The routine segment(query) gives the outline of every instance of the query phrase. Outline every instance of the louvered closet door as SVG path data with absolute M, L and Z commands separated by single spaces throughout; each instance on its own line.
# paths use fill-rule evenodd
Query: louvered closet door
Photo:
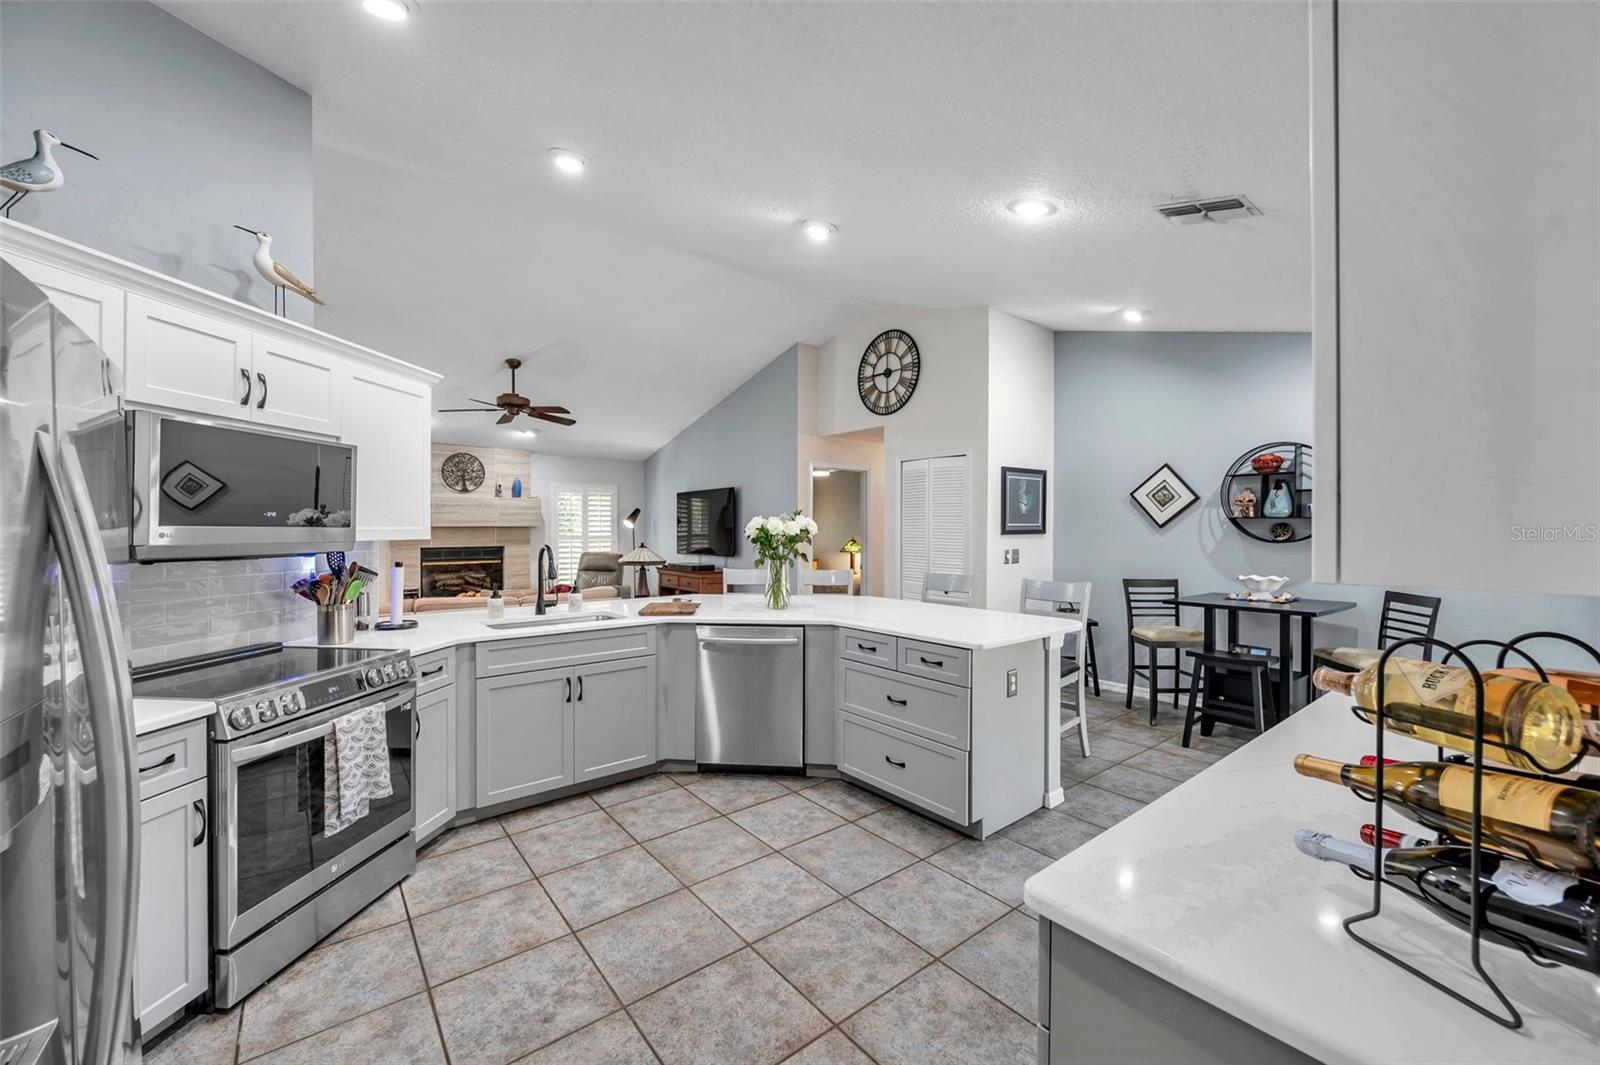
M 967 457 L 962 455 L 902 461 L 900 468 L 900 542 L 901 598 L 920 599 L 925 575 L 930 572 L 963 574 L 971 572 L 970 533 L 971 500 Z

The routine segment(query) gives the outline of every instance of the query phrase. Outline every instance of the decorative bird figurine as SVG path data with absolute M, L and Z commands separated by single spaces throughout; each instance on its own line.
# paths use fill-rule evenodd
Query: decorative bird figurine
M 39 128 L 33 132 L 36 148 L 33 157 L 12 162 L 0 168 L 0 185 L 13 193 L 0 207 L 0 213 L 9 218 L 12 208 L 30 193 L 55 191 L 64 185 L 64 173 L 50 150 L 58 145 L 98 161 L 98 156 L 66 143 L 49 131 Z
M 274 313 L 285 316 L 287 312 L 287 300 L 286 291 L 291 289 L 318 306 L 325 305 L 314 289 L 300 280 L 288 269 L 274 259 L 271 254 L 272 236 L 266 232 L 253 230 L 236 224 L 235 228 L 256 236 L 258 245 L 253 257 L 253 264 L 258 273 L 272 285 L 274 290 Z

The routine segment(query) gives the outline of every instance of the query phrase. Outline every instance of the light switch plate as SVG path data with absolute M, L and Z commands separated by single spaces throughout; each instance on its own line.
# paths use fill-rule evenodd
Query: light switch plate
M 1018 692 L 1018 671 L 1015 669 L 1009 669 L 1006 675 L 1006 695 L 1008 698 L 1017 696 Z

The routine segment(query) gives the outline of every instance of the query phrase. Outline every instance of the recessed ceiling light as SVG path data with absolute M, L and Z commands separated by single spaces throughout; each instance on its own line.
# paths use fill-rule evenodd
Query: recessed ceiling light
M 830 223 L 817 220 L 809 220 L 803 223 L 803 230 L 808 238 L 815 243 L 826 243 L 837 231 L 837 227 Z
M 404 21 L 409 17 L 410 11 L 409 5 L 401 0 L 363 0 L 363 7 L 369 14 L 386 21 L 397 22 Z
M 1007 205 L 1007 209 L 1014 215 L 1025 220 L 1036 220 L 1054 214 L 1057 210 L 1056 205 L 1046 200 L 1036 199 L 1021 199 L 1013 201 Z
M 582 174 L 587 169 L 587 161 L 581 156 L 567 149 L 557 147 L 553 147 L 548 150 L 553 164 L 558 170 L 570 175 Z
M 1121 316 L 1124 321 L 1133 324 L 1139 324 L 1145 321 L 1148 316 L 1148 312 L 1135 308 L 1127 308 L 1121 311 Z
M 829 469 L 814 469 L 811 475 L 815 478 L 824 478 L 829 476 L 833 472 Z

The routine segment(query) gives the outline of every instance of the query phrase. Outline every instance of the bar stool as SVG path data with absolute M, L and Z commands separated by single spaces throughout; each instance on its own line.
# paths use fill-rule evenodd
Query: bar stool
M 1061 582 L 1024 579 L 1019 610 L 1024 613 L 1056 617 L 1064 616 L 1077 620 L 1085 617 L 1088 609 L 1092 586 L 1089 582 Z M 1083 757 L 1090 757 L 1086 707 L 1085 666 L 1088 660 L 1086 650 L 1087 624 L 1079 628 L 1074 655 L 1062 652 L 1057 689 L 1063 692 L 1070 684 L 1076 687 L 1075 716 L 1061 721 L 1059 731 L 1064 735 L 1069 729 L 1076 728 Z
M 745 568 L 725 567 L 722 572 L 725 594 L 735 594 L 737 589 L 746 589 L 758 593 L 764 591 L 768 575 L 767 570 L 759 568 Z
M 921 598 L 923 602 L 969 605 L 974 592 L 975 578 L 973 574 L 961 574 L 930 572 L 925 574 Z
M 1381 610 L 1377 644 L 1375 648 L 1327 647 L 1313 649 L 1310 668 L 1306 672 L 1306 698 L 1308 702 L 1317 697 L 1310 679 L 1317 667 L 1329 666 L 1344 672 L 1358 672 L 1379 659 L 1383 650 L 1395 643 L 1414 638 L 1432 639 L 1436 631 L 1441 598 L 1386 590 Z M 1433 648 L 1427 644 L 1413 646 L 1406 650 L 1406 656 L 1431 661 Z
M 1086 638 L 1087 645 L 1086 662 L 1086 679 L 1093 690 L 1095 697 L 1099 698 L 1101 694 L 1099 675 L 1094 640 L 1094 631 L 1098 626 L 1098 620 L 1090 619 L 1087 623 L 1088 630 Z
M 1173 601 L 1180 596 L 1179 579 L 1123 579 L 1128 627 L 1128 679 L 1124 706 L 1130 710 L 1137 678 L 1143 676 L 1149 681 L 1150 725 L 1156 724 L 1160 695 L 1168 693 L 1172 694 L 1174 710 L 1178 708 L 1183 675 L 1180 656 L 1183 648 L 1204 643 L 1204 633 L 1198 630 L 1179 625 L 1179 608 Z M 1160 686 L 1160 671 L 1168 668 L 1174 673 L 1172 687 Z M 1140 668 L 1135 654 L 1137 646 L 1147 650 L 1147 666 Z M 1173 664 L 1166 666 L 1159 663 L 1160 652 L 1171 650 Z
M 1202 736 L 1210 736 L 1217 721 L 1254 729 L 1260 734 L 1268 728 L 1268 714 L 1276 722 L 1276 708 L 1270 675 L 1278 666 L 1278 659 L 1267 656 L 1243 655 L 1220 651 L 1190 650 L 1186 652 L 1191 661 L 1189 694 L 1181 745 L 1189 748 L 1194 724 L 1199 717 Z M 1220 691 L 1221 674 L 1248 672 L 1251 686 L 1251 702 L 1247 704 L 1227 697 Z

